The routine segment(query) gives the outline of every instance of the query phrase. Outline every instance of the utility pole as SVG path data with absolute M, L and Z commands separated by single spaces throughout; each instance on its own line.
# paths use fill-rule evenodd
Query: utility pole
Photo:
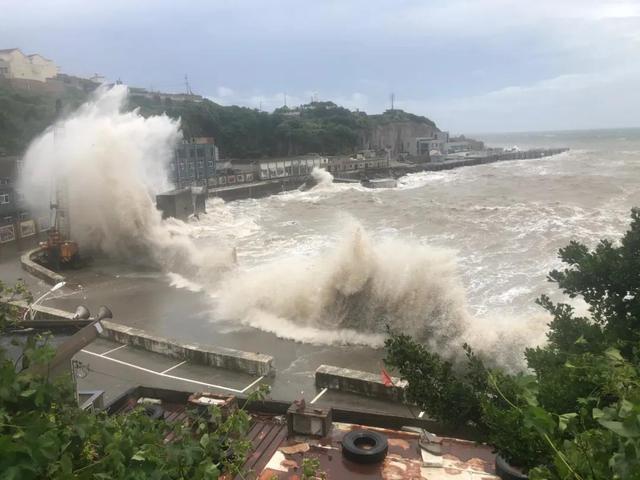
M 287 96 L 285 92 L 284 97 L 284 107 L 287 107 Z
M 390 96 L 391 104 L 391 111 L 395 110 L 394 109 L 395 95 L 394 92 L 393 94 L 392 92 Z

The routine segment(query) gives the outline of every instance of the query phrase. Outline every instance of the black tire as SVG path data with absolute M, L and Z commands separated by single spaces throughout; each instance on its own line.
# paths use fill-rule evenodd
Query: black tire
M 497 455 L 495 460 L 495 464 L 496 474 L 503 480 L 527 480 L 529 477 L 511 465 L 501 456 Z
M 163 418 L 164 414 L 164 410 L 160 405 L 153 404 L 144 406 L 144 411 L 147 416 L 154 420 L 158 419 Z
M 346 434 L 342 440 L 342 453 L 345 458 L 356 463 L 365 464 L 372 464 L 382 462 L 386 457 L 388 450 L 388 445 L 387 438 L 378 432 L 366 430 L 355 430 Z

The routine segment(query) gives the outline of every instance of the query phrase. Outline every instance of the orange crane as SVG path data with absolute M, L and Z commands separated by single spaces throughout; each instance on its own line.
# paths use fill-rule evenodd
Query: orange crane
M 47 263 L 56 269 L 75 266 L 79 261 L 79 248 L 77 242 L 71 240 L 71 234 L 68 201 L 68 192 L 66 180 L 62 179 L 57 179 L 55 184 L 54 199 L 49 203 L 53 218 L 52 227 L 49 229 L 47 241 L 40 243 L 40 247 L 43 249 Z M 56 102 L 57 119 L 60 120 L 62 110 L 59 98 Z M 60 127 L 58 122 L 54 127 L 54 144 Z

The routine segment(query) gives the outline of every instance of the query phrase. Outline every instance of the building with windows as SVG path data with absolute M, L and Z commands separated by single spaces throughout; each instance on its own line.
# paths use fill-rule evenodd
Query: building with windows
M 260 180 L 285 178 L 289 177 L 304 176 L 310 174 L 315 167 L 327 169 L 328 163 L 328 158 L 313 154 L 303 156 L 278 159 L 270 159 L 259 162 L 258 171 Z
M 424 137 L 416 137 L 409 151 L 410 154 L 414 156 L 428 156 L 432 151 L 436 151 L 441 154 L 446 153 L 446 146 L 449 141 L 449 133 L 444 131 L 434 131 L 432 136 Z
M 5 243 L 13 241 L 19 238 L 29 237 L 35 235 L 37 231 L 44 231 L 48 229 L 49 220 L 47 215 L 41 219 L 38 226 L 26 206 L 21 194 L 15 189 L 15 185 L 18 175 L 20 164 L 18 157 L 12 156 L 0 156 L 0 243 Z
M 219 154 L 218 149 L 212 137 L 198 137 L 183 141 L 174 149 L 174 156 L 169 166 L 170 172 L 170 178 L 175 187 L 179 189 L 191 186 L 203 186 L 207 187 L 212 179 L 216 177 L 219 160 Z
M 38 54 L 26 55 L 18 48 L 0 50 L 0 76 L 8 79 L 29 80 L 44 82 L 51 78 L 55 78 L 58 73 L 58 68 L 54 62 Z
M 328 171 L 335 175 L 343 173 L 349 174 L 354 173 L 365 173 L 371 170 L 389 169 L 390 163 L 390 150 L 378 152 L 371 150 L 364 150 L 359 152 L 353 157 L 334 157 L 329 159 L 329 163 L 327 167 Z

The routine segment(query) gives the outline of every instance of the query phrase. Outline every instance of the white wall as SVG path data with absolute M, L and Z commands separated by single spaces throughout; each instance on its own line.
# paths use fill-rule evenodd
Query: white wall
M 9 68 L 8 74 L 8 78 L 34 80 L 44 82 L 46 79 L 55 77 L 58 72 L 58 68 L 55 63 L 37 54 L 29 56 L 24 55 L 20 50 L 16 49 L 8 52 L 0 52 L 0 58 L 6 62 Z

